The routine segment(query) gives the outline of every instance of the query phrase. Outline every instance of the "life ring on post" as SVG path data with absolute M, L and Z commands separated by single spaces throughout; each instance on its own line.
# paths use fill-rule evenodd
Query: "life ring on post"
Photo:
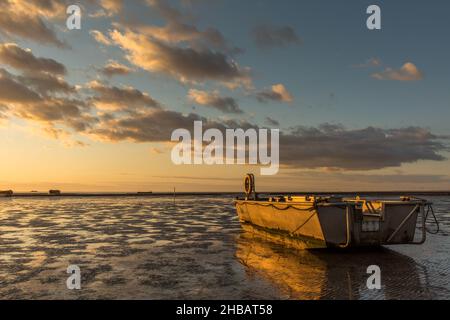
M 250 194 L 254 193 L 254 198 L 256 201 L 255 184 L 255 179 L 253 174 L 248 174 L 245 176 L 244 183 L 244 189 L 246 196 L 247 200 L 249 198 Z

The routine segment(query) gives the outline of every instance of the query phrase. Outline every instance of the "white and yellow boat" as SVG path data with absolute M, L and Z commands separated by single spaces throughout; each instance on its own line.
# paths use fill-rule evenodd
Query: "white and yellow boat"
M 425 200 L 412 197 L 401 197 L 397 200 L 379 199 L 346 198 L 330 196 L 286 195 L 261 197 L 256 194 L 254 184 L 254 176 L 250 174 L 245 177 L 245 198 L 235 200 L 236 209 L 241 223 L 254 229 L 254 232 L 262 233 L 267 237 L 295 247 L 308 248 L 375 246 L 401 244 L 423 244 L 426 239 L 426 211 L 431 209 L 431 203 Z M 415 240 L 416 226 L 419 214 L 421 218 L 421 240 Z

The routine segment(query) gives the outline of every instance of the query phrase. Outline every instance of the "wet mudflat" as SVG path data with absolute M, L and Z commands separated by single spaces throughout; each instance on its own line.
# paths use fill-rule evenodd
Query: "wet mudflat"
M 441 225 L 441 232 L 437 235 L 428 235 L 427 242 L 421 246 L 395 246 L 378 250 L 342 252 L 321 250 L 311 251 L 300 251 L 283 247 L 242 230 L 236 216 L 231 197 L 179 197 L 174 205 L 171 197 L 89 198 L 74 197 L 64 198 L 22 198 L 0 199 L 0 298 L 5 299 L 450 299 L 450 197 L 428 197 L 434 203 Z M 381 290 L 369 290 L 366 285 L 368 265 L 380 265 L 382 286 Z M 74 264 L 81 268 L 81 290 L 67 290 L 67 267 Z

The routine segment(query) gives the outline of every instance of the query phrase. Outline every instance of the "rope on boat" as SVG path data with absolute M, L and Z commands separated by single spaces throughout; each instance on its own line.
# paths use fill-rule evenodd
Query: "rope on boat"
M 279 207 L 272 203 L 264 204 L 260 203 L 248 202 L 250 203 L 246 203 L 246 205 L 255 205 L 265 207 L 272 207 L 278 210 L 282 211 L 287 210 L 290 208 L 300 211 L 308 211 L 310 212 L 316 210 L 317 208 L 316 206 L 312 206 L 308 208 L 301 208 L 295 207 L 295 206 L 290 204 L 286 204 L 284 208 Z
M 425 222 L 427 221 L 429 213 L 431 212 L 432 215 L 435 223 L 437 227 L 436 231 L 433 232 L 426 228 L 426 231 L 431 234 L 435 234 L 439 233 L 440 229 L 440 226 L 433 209 L 432 205 L 428 205 L 426 214 L 425 218 Z
M 310 214 L 312 215 L 306 219 L 301 225 L 297 227 L 294 231 L 290 232 L 291 235 L 295 235 L 293 234 L 298 231 L 300 229 L 310 221 L 312 217 L 316 215 L 316 212 L 312 213 L 314 214 Z
M 439 222 L 436 216 L 433 208 L 431 203 L 427 203 L 427 211 L 425 217 L 425 230 L 430 234 L 438 234 L 440 230 L 440 227 Z M 437 228 L 436 227 L 436 231 L 433 232 L 429 230 L 426 226 L 426 223 L 428 219 L 428 216 L 431 211 L 432 217 L 433 215 L 434 222 Z M 412 197 L 412 198 L 423 201 L 425 201 L 427 200 L 422 198 L 416 197 Z
M 284 208 L 279 207 L 272 203 L 265 204 L 254 202 L 247 202 L 246 205 L 252 205 L 266 207 L 272 207 L 281 211 L 287 210 L 290 208 L 300 211 L 308 211 L 310 212 L 318 209 L 317 203 L 316 202 L 313 206 L 306 208 L 299 208 L 291 204 L 286 203 Z M 335 205 L 333 206 L 342 209 L 346 209 L 347 206 L 343 205 Z

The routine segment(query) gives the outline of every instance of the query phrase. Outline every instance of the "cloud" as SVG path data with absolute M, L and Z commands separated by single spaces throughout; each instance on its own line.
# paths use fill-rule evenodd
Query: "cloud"
M 106 10 L 108 15 L 114 15 L 120 13 L 123 8 L 123 0 L 100 0 L 100 4 L 102 8 Z
M 235 99 L 231 97 L 221 97 L 218 91 L 208 92 L 203 91 L 199 90 L 191 89 L 188 93 L 189 99 L 194 102 L 204 106 L 209 106 L 214 108 L 222 112 L 226 113 L 230 113 L 239 114 L 243 113 Z
M 6 106 L 7 110 L 3 112 L 3 118 L 10 118 L 14 117 L 37 122 L 42 125 L 42 130 L 49 132 L 61 132 L 70 129 L 80 132 L 85 130 L 94 124 L 97 120 L 90 113 L 90 106 L 82 100 L 70 97 L 77 93 L 76 89 L 65 81 L 63 76 L 66 72 L 65 66 L 52 59 L 35 57 L 30 50 L 23 49 L 14 43 L 0 44 L 0 62 L 18 70 L 19 74 L 13 74 L 0 67 L 0 105 Z M 65 128 L 56 128 L 61 125 Z
M 169 2 L 164 0 L 146 0 L 146 3 L 151 6 L 155 8 L 166 20 L 173 21 L 180 21 L 184 18 L 181 12 L 172 6 L 171 6 Z
M 196 26 L 175 21 L 173 21 L 162 27 L 156 26 L 142 26 L 137 28 L 138 31 L 160 41 L 168 43 L 175 44 L 182 42 L 186 42 L 199 49 L 211 46 L 215 48 L 231 54 L 241 53 L 242 49 L 235 47 L 230 47 L 221 32 L 214 28 L 208 28 L 201 32 Z
M 213 48 L 231 55 L 241 53 L 244 51 L 232 45 L 229 42 L 218 29 L 210 27 L 201 30 L 192 23 L 192 16 L 183 12 L 171 5 L 169 1 L 147 0 L 145 3 L 150 6 L 152 12 L 157 12 L 165 20 L 166 24 L 162 26 L 160 25 L 150 25 L 145 22 L 135 18 L 123 17 L 120 22 L 114 22 L 113 24 L 116 28 L 130 30 L 152 38 L 159 41 L 173 45 L 178 44 L 182 44 L 197 49 Z
M 27 12 L 33 15 L 46 17 L 49 18 L 54 18 L 56 17 L 61 18 L 66 16 L 66 9 L 71 2 L 68 0 L 43 0 L 33 1 L 11 0 L 6 0 L 10 6 L 13 6 L 15 12 Z
M 177 79 L 182 82 L 193 82 L 211 80 L 219 81 L 232 87 L 244 84 L 248 86 L 251 82 L 248 69 L 243 69 L 234 61 L 228 58 L 225 54 L 207 49 L 199 50 L 188 47 L 179 47 L 170 45 L 143 35 L 128 31 L 124 33 L 114 30 L 110 34 L 113 41 L 127 52 L 127 59 L 136 66 L 148 71 L 161 73 L 169 75 Z
M 30 50 L 20 48 L 16 43 L 0 44 L 0 62 L 16 69 L 20 74 L 16 75 L 0 68 L 0 118 L 16 117 L 39 122 L 48 133 L 58 137 L 80 132 L 89 137 L 108 141 L 167 142 L 175 128 L 192 128 L 194 120 L 203 120 L 205 128 L 248 128 L 257 126 L 236 120 L 210 120 L 193 113 L 186 115 L 176 111 L 165 110 L 157 100 L 148 94 L 132 87 L 117 87 L 94 81 L 86 85 L 84 90 L 77 90 L 63 78 L 67 71 L 64 65 L 52 59 L 35 56 Z M 316 128 L 297 127 L 280 135 L 282 165 L 294 168 L 324 168 L 346 170 L 370 170 L 396 166 L 421 160 L 441 161 L 445 159 L 440 153 L 449 149 L 440 137 L 423 128 L 382 129 L 370 127 L 363 129 L 347 129 L 341 126 L 325 124 Z M 182 81 L 195 81 L 214 80 L 226 83 L 246 82 L 249 78 L 248 70 L 242 68 L 227 55 L 213 50 L 174 45 L 129 31 L 125 32 L 113 31 L 111 35 L 113 41 L 126 51 L 128 60 L 146 70 L 168 74 Z M 190 90 L 188 95 L 191 100 L 201 105 L 210 106 L 227 113 L 241 113 L 240 108 L 234 98 L 221 96 L 218 91 L 209 92 L 198 90 Z M 261 101 L 293 102 L 293 97 L 281 83 L 257 93 L 257 98 Z M 417 67 L 402 66 L 402 77 L 416 73 Z M 266 117 L 266 124 L 279 125 L 278 121 Z M 111 61 L 106 65 L 118 67 L 118 63 Z
M 442 141 L 446 138 L 434 135 L 426 129 L 414 127 L 395 129 L 385 129 L 370 127 L 363 129 L 356 129 L 350 130 L 338 125 L 324 124 L 318 127 L 296 127 L 291 130 L 280 134 L 280 157 L 281 165 L 286 168 L 319 169 L 351 171 L 370 170 L 401 166 L 406 163 L 411 163 L 421 160 L 442 161 L 446 159 L 439 153 L 450 150 Z M 250 123 L 231 119 L 218 121 L 205 118 L 193 113 L 186 115 L 178 112 L 161 109 L 118 117 L 108 117 L 102 120 L 99 125 L 89 131 L 89 135 L 101 140 L 115 142 L 127 140 L 135 142 L 169 142 L 172 131 L 178 128 L 184 128 L 191 131 L 195 120 L 203 121 L 204 130 L 211 128 L 216 128 L 223 132 L 228 128 L 241 128 L 245 129 L 258 127 Z
M 277 120 L 273 119 L 270 117 L 266 117 L 265 119 L 265 123 L 270 126 L 277 126 L 277 128 L 280 124 Z
M 397 167 L 404 163 L 411 163 L 421 160 L 428 160 L 441 161 L 446 159 L 438 153 L 449 149 L 440 140 L 441 138 L 422 128 L 414 127 L 395 129 L 385 129 L 370 127 L 363 129 L 350 130 L 338 125 L 324 124 L 318 127 L 298 127 L 280 137 L 280 155 L 282 164 L 300 168 L 325 168 L 349 170 L 370 170 L 391 167 Z
M 58 99 L 49 99 L 38 103 L 34 103 L 26 104 L 25 107 L 16 110 L 16 113 L 20 115 L 22 118 L 43 121 L 51 122 L 65 119 L 66 118 L 76 118 L 80 116 L 81 112 L 79 104 L 77 104 L 82 102 Z
M 64 65 L 52 59 L 44 58 L 39 58 L 33 55 L 32 51 L 29 49 L 23 49 L 14 43 L 4 43 L 0 45 L 0 62 L 7 65 L 19 70 L 29 72 L 47 72 L 60 75 L 66 73 L 66 69 Z
M 386 184 L 384 183 L 390 184 L 394 183 L 397 185 L 401 183 L 415 183 L 420 185 L 424 183 L 431 183 L 429 184 L 444 182 L 450 183 L 450 177 L 446 175 L 420 174 L 405 174 L 401 173 L 395 174 L 369 173 L 348 172 L 336 171 L 304 170 L 298 170 L 294 169 L 290 170 L 286 170 L 279 172 L 283 179 L 291 179 L 296 180 L 300 179 L 309 180 L 315 180 L 319 179 L 328 182 L 336 182 L 346 183 L 352 186 L 355 182 L 359 182 L 363 184 Z
M 290 92 L 287 90 L 283 84 L 275 84 L 269 89 L 267 89 L 257 92 L 256 95 L 257 100 L 261 102 L 266 102 L 270 100 L 272 101 L 283 102 L 289 102 L 287 103 L 293 102 L 294 99 Z
M 101 32 L 97 30 L 91 30 L 90 33 L 93 38 L 98 42 L 104 45 L 106 45 L 108 46 L 112 44 L 110 39 Z
M 251 32 L 252 37 L 258 47 L 263 48 L 279 47 L 283 47 L 292 44 L 302 44 L 300 39 L 293 28 L 288 26 L 278 27 L 273 26 L 264 24 L 254 27 Z
M 384 71 L 377 73 L 372 74 L 372 77 L 378 80 L 384 80 L 407 81 L 417 81 L 423 79 L 423 75 L 421 71 L 411 62 L 407 62 L 399 69 L 386 68 Z
M 286 191 L 286 185 L 297 185 L 297 189 L 292 191 L 313 192 L 330 192 L 337 193 L 348 192 L 361 194 L 365 191 L 369 191 L 418 190 L 446 190 L 450 182 L 450 178 L 448 175 L 418 174 L 390 173 L 366 172 L 325 171 L 320 169 L 313 170 L 288 169 L 281 169 L 277 176 L 267 177 L 268 180 L 266 188 L 260 186 L 260 189 Z
M 180 112 L 163 109 L 155 109 L 143 112 L 114 117 L 109 116 L 102 119 L 101 123 L 88 133 L 97 139 L 104 141 L 117 142 L 126 140 L 136 142 L 170 142 L 171 135 L 174 129 L 183 128 L 192 132 L 194 121 L 202 121 L 204 130 L 211 128 L 215 128 L 223 132 L 228 128 L 242 128 L 246 130 L 251 127 L 257 127 L 247 122 L 231 119 L 219 121 L 206 118 L 194 113 L 190 113 L 186 115 Z
M 51 98 L 39 103 L 31 103 L 15 107 L 13 115 L 20 118 L 31 121 L 40 122 L 43 126 L 43 130 L 47 132 L 51 131 L 56 132 L 65 132 L 68 138 L 71 134 L 66 128 L 74 130 L 76 132 L 83 132 L 89 128 L 92 128 L 98 121 L 98 119 L 88 113 L 88 106 L 82 101 L 74 99 L 60 98 Z M 64 129 L 57 127 L 61 125 L 64 126 Z
M 108 77 L 111 77 L 117 75 L 126 75 L 133 71 L 132 70 L 132 69 L 128 67 L 113 60 L 109 60 L 107 64 L 102 68 L 100 70 L 101 73 Z
M 239 48 L 235 47 L 230 44 L 218 29 L 210 27 L 200 29 L 192 23 L 192 17 L 173 6 L 168 1 L 148 0 L 144 2 L 150 6 L 153 12 L 157 12 L 166 22 L 162 25 L 151 25 L 137 20 L 123 19 L 119 22 L 112 23 L 117 30 L 110 31 L 108 37 L 96 30 L 90 33 L 98 42 L 109 45 L 114 44 L 118 46 L 124 51 L 129 62 L 147 71 L 168 75 L 184 83 L 196 83 L 208 81 L 217 81 L 231 88 L 235 88 L 240 86 L 251 87 L 250 68 L 241 68 L 232 56 L 243 51 Z
M 12 116 L 28 120 L 31 120 L 45 123 L 46 128 L 52 127 L 57 124 L 62 124 L 81 132 L 91 125 L 96 121 L 93 116 L 88 115 L 89 107 L 84 101 L 62 97 L 42 96 L 37 93 L 23 84 L 16 81 L 17 77 L 12 75 L 3 69 L 0 69 L 0 105 L 7 106 L 5 113 L 8 117 Z
M 7 106 L 0 104 L 0 126 L 4 124 L 9 117 L 8 118 L 8 114 L 9 108 Z
M 94 123 L 95 119 L 84 112 L 89 108 L 83 101 L 71 99 L 51 97 L 44 98 L 35 92 L 26 87 L 21 84 L 16 82 L 6 73 L 0 69 L 0 104 L 9 106 L 7 111 L 8 117 L 13 116 L 28 120 L 31 120 L 45 123 L 45 128 L 51 128 L 58 124 L 62 124 L 81 132 Z
M 95 7 L 91 10 L 96 10 L 90 13 L 89 12 L 89 17 L 94 18 L 112 18 L 123 15 L 125 10 L 125 0 L 89 0 L 85 2 L 85 6 Z M 139 4 L 144 1 L 140 0 L 135 2 Z M 87 11 L 89 10 L 84 9 Z
M 75 87 L 67 83 L 63 77 L 59 76 L 55 76 L 49 73 L 38 73 L 35 75 L 27 74 L 24 76 L 17 76 L 15 77 L 19 82 L 24 84 L 31 88 L 37 92 L 42 95 L 48 95 L 51 93 L 63 93 L 67 94 L 75 92 Z
M 90 134 L 101 140 L 116 142 L 126 140 L 130 140 L 136 142 L 164 142 L 169 141 L 173 130 L 179 128 L 191 128 L 195 120 L 207 120 L 195 114 L 184 115 L 178 112 L 165 110 L 156 110 L 141 114 L 136 114 L 119 118 L 110 118 L 103 121 L 100 126 L 91 131 Z
M 161 108 L 160 103 L 154 99 L 149 95 L 131 87 L 124 87 L 108 86 L 97 81 L 92 81 L 86 87 L 98 95 L 91 99 L 92 103 L 100 110 L 107 110 L 132 112 L 136 112 L 142 109 L 155 108 Z
M 60 14 L 63 3 L 49 0 L 41 1 L 0 0 L 0 5 L 2 9 L 2 13 L 0 16 L 0 33 L 10 38 L 22 38 L 41 43 L 54 45 L 61 48 L 68 48 L 67 44 L 57 38 L 55 31 L 48 26 L 44 21 L 45 18 L 52 18 Z
M 372 57 L 365 62 L 361 64 L 354 65 L 353 67 L 358 68 L 359 68 L 378 67 L 382 65 L 382 61 L 378 58 Z
M 36 93 L 14 79 L 14 76 L 5 70 L 0 68 L 0 103 L 23 103 L 36 102 L 41 100 L 41 97 Z

